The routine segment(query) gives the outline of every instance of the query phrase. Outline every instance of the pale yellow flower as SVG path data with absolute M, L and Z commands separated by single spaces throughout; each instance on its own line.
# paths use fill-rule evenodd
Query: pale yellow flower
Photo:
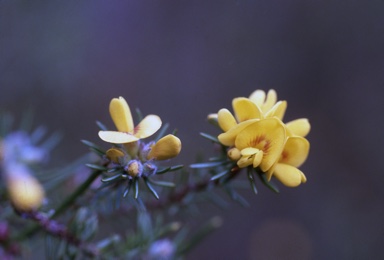
M 134 126 L 133 120 L 130 109 L 127 103 L 123 97 L 115 98 L 110 102 L 110 106 L 109 108 L 112 119 L 118 131 L 99 131 L 99 137 L 104 141 L 111 143 L 119 144 L 128 143 L 134 142 L 152 135 L 160 128 L 162 123 L 160 118 L 156 115 L 149 115 L 144 118 L 137 126 Z
M 276 164 L 266 173 L 267 180 L 269 181 L 273 175 L 275 177 L 285 185 L 289 187 L 295 187 L 301 184 L 301 183 L 305 183 L 307 179 L 302 171 L 298 169 L 306 160 L 309 152 L 310 145 L 307 139 L 300 136 L 292 136 L 288 137 L 283 150 L 280 158 Z

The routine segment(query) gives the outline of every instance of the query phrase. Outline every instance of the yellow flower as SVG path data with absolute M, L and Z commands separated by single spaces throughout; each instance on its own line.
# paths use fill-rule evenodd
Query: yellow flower
M 162 123 L 160 118 L 156 115 L 149 115 L 144 118 L 136 127 L 134 125 L 130 109 L 127 103 L 123 97 L 115 98 L 110 102 L 109 110 L 113 121 L 118 131 L 99 131 L 99 137 L 104 141 L 111 143 L 119 144 L 128 143 L 134 142 L 152 135 L 160 128 Z
M 253 168 L 259 167 L 264 172 L 268 171 L 276 162 L 279 158 L 283 150 L 286 137 L 286 131 L 282 122 L 276 118 L 268 118 L 254 122 L 246 127 L 236 135 L 234 147 L 239 151 L 241 156 L 237 161 L 237 165 L 242 168 L 252 165 Z M 239 157 L 237 150 L 230 150 L 229 154 L 230 158 L 233 155 L 235 159 Z
M 295 187 L 301 184 L 306 182 L 306 178 L 303 172 L 298 169 L 306 160 L 309 152 L 310 145 L 308 141 L 304 138 L 300 136 L 292 136 L 288 137 L 284 147 L 283 151 L 279 160 L 266 174 L 267 180 L 269 181 L 273 175 L 275 177 L 285 185 L 289 187 Z
M 259 167 L 261 171 L 265 173 L 268 180 L 269 181 L 273 175 L 285 185 L 291 187 L 297 186 L 301 183 L 306 182 L 306 177 L 298 168 L 307 158 L 309 151 L 309 142 L 304 137 L 310 132 L 310 126 L 309 121 L 305 118 L 296 119 L 285 124 L 282 121 L 284 117 L 287 106 L 287 101 L 277 101 L 277 95 L 275 90 L 271 89 L 267 94 L 262 90 L 256 90 L 247 98 L 235 98 L 232 103 L 234 115 L 226 109 L 221 109 L 217 115 L 211 114 L 208 118 L 212 120 L 217 119 L 218 124 L 223 131 L 218 137 L 221 144 L 230 147 L 227 153 L 229 159 L 236 162 L 240 168 L 251 167 L 255 168 Z
M 169 134 L 169 135 L 165 136 L 153 145 L 152 144 L 151 149 L 148 154 L 147 159 L 164 160 L 170 159 L 175 157 L 180 153 L 181 149 L 181 142 L 179 138 L 173 135 Z

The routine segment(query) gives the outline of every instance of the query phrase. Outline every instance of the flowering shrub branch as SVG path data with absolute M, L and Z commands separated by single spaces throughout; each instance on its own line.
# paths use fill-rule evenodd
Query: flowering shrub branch
M 167 133 L 168 125 L 163 125 L 159 116 L 151 114 L 139 119 L 136 126 L 127 101 L 121 96 L 110 101 L 109 112 L 116 130 L 110 130 L 100 122 L 98 136 L 104 144 L 99 144 L 85 140 L 81 141 L 97 156 L 76 162 L 59 173 L 52 173 L 49 178 L 38 173 L 48 158 L 49 151 L 54 148 L 58 140 L 56 134 L 44 140 L 45 132 L 40 127 L 31 133 L 22 128 L 13 131 L 10 126 L 10 116 L 5 114 L 0 116 L 0 195 L 0 257 L 11 258 L 21 255 L 27 257 L 26 243 L 33 244 L 32 236 L 39 237 L 38 231 L 44 231 L 48 238 L 46 245 L 50 252 L 54 252 L 54 258 L 108 257 L 158 259 L 173 259 L 184 255 L 205 236 L 221 225 L 221 218 L 215 217 L 194 232 L 187 231 L 188 222 L 180 216 L 181 222 L 163 223 L 170 218 L 169 212 L 172 208 L 172 216 L 188 208 L 200 193 L 217 204 L 223 195 L 216 194 L 215 189 L 222 189 L 228 192 L 230 198 L 246 205 L 245 201 L 237 191 L 236 180 L 244 176 L 255 194 L 259 182 L 275 192 L 280 192 L 270 179 L 275 178 L 288 187 L 296 187 L 308 180 L 299 168 L 308 157 L 309 143 L 306 137 L 310 130 L 310 123 L 304 117 L 284 124 L 283 120 L 287 106 L 287 101 L 278 101 L 276 92 L 257 90 L 248 97 L 235 97 L 232 103 L 233 113 L 225 108 L 207 116 L 209 121 L 221 132 L 217 136 L 205 133 L 200 135 L 220 148 L 218 154 L 205 162 L 199 162 L 188 166 L 178 165 L 163 166 L 179 155 L 182 148 L 182 142 L 175 133 Z M 112 214 L 114 219 L 120 218 L 123 211 L 131 218 L 136 216 L 136 224 L 130 220 L 124 222 L 124 229 L 105 237 L 95 239 L 100 224 L 98 220 Z M 68 189 L 60 189 L 61 185 L 70 182 L 78 183 L 65 198 L 55 196 L 54 189 L 68 193 Z M 62 201 L 55 207 L 54 200 Z

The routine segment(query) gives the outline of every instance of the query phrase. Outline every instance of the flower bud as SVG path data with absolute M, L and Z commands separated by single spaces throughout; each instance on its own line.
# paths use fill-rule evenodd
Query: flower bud
M 121 159 L 122 157 L 123 159 L 125 155 L 124 152 L 120 149 L 116 148 L 112 148 L 108 150 L 107 149 L 106 155 L 108 159 L 115 163 L 119 163 Z
M 17 164 L 13 164 L 7 166 L 5 170 L 5 174 L 9 197 L 12 203 L 17 210 L 24 211 L 31 211 L 35 210 L 41 206 L 44 199 L 44 190 L 42 186 L 35 177 L 32 176 L 24 166 Z
M 143 171 L 143 167 L 141 163 L 142 162 L 140 162 L 136 160 L 131 160 L 125 168 L 126 172 L 131 176 L 134 177 L 138 176 L 140 177 Z
M 237 161 L 241 158 L 241 154 L 239 150 L 236 148 L 230 148 L 232 149 L 228 150 L 227 155 L 229 159 L 233 161 Z
M 181 149 L 181 142 L 179 138 L 173 135 L 169 134 L 169 135 L 165 136 L 162 138 L 151 147 L 151 151 L 149 153 L 147 157 L 149 159 L 161 160 L 165 160 L 170 159 L 175 157 L 180 153 Z
M 218 121 L 218 115 L 213 113 L 212 113 L 208 115 L 207 118 L 208 122 L 215 126 L 219 126 Z

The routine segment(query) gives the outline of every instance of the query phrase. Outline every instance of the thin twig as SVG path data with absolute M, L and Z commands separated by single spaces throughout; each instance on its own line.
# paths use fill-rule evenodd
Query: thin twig
M 169 194 L 169 196 L 159 200 L 153 200 L 147 203 L 146 202 L 147 208 L 156 209 L 161 209 L 169 206 L 175 203 L 180 203 L 188 194 L 202 192 L 206 190 L 211 186 L 215 186 L 216 187 L 221 186 L 237 176 L 241 169 L 237 168 L 232 169 L 225 180 L 225 181 L 207 179 L 196 183 L 190 183 L 179 189 L 176 192 Z
M 39 212 L 20 213 L 24 217 L 30 219 L 36 222 L 39 226 L 42 229 L 49 234 L 53 236 L 58 237 L 75 246 L 83 251 L 86 255 L 94 257 L 99 255 L 99 251 L 95 245 L 85 243 L 70 233 L 65 225 L 61 224 L 56 221 L 51 219 L 46 215 Z

